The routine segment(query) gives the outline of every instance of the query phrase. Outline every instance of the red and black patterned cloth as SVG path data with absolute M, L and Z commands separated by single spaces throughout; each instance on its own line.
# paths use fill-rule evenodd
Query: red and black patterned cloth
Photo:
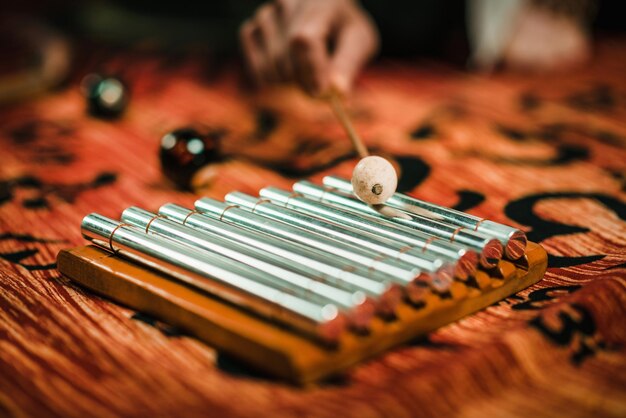
M 304 416 L 547 416 L 626 416 L 626 192 L 626 41 L 607 41 L 599 46 L 597 58 L 586 70 L 538 78 L 509 75 L 479 76 L 427 63 L 411 65 L 389 62 L 369 69 L 363 76 L 350 105 L 357 128 L 372 149 L 395 160 L 402 171 L 400 188 L 421 198 L 522 228 L 550 254 L 548 271 L 541 282 L 493 306 L 359 366 L 344 376 L 304 390 L 262 376 L 231 358 L 154 319 L 109 302 L 66 281 L 54 267 L 58 250 L 83 244 L 79 226 L 83 216 L 93 211 L 117 218 L 125 207 L 135 205 L 154 210 L 168 201 L 190 206 L 197 196 L 175 190 L 161 175 L 157 156 L 160 137 L 171 129 L 196 124 L 221 132 L 230 156 L 216 164 L 201 192 L 217 198 L 232 190 L 254 193 L 266 185 L 285 187 L 304 176 L 318 182 L 327 173 L 349 176 L 356 161 L 349 144 L 327 106 L 288 89 L 253 96 L 242 87 L 232 68 L 193 58 L 173 59 L 138 53 L 106 54 L 85 60 L 85 70 L 103 70 L 120 75 L 132 89 L 128 112 L 116 122 L 87 117 L 77 78 L 59 90 L 20 105 L 3 108 L 0 119 L 0 416 Z

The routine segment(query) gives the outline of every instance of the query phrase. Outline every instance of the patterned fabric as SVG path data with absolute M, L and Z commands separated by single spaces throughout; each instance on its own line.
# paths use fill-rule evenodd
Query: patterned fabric
M 18 417 L 149 416 L 356 416 L 573 417 L 626 415 L 626 129 L 626 43 L 614 41 L 601 44 L 594 65 L 573 73 L 533 78 L 508 75 L 484 77 L 426 63 L 411 66 L 390 62 L 371 68 L 363 76 L 351 104 L 355 124 L 372 150 L 392 158 L 402 172 L 400 188 L 421 198 L 525 229 L 532 241 L 540 242 L 550 254 L 550 266 L 543 280 L 519 294 L 359 366 L 341 377 L 310 388 L 296 388 L 270 379 L 165 324 L 101 298 L 68 282 L 55 269 L 55 255 L 60 249 L 84 244 L 79 227 L 82 216 L 95 211 L 115 218 L 131 204 L 154 210 L 167 201 L 191 206 L 196 195 L 174 190 L 161 176 L 157 154 L 160 137 L 169 130 L 194 123 L 221 132 L 225 157 L 195 181 L 204 194 L 217 198 L 234 189 L 254 194 L 262 186 L 289 187 L 295 179 L 306 177 L 316 182 L 329 173 L 349 176 L 356 161 L 348 142 L 327 106 L 286 89 L 252 97 L 241 85 L 232 68 L 185 57 L 167 58 L 141 53 L 92 54 L 67 88 L 2 111 L 0 121 L 0 416 Z M 118 121 L 104 121 L 87 116 L 78 87 L 80 76 L 97 68 L 120 74 L 132 89 L 129 111 Z

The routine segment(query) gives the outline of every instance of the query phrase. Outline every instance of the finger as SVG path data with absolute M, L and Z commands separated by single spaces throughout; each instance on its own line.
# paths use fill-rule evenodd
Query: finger
M 294 73 L 292 62 L 290 55 L 288 38 L 289 26 L 292 21 L 298 7 L 302 5 L 302 2 L 295 0 L 275 0 L 275 16 L 277 20 L 277 26 L 279 31 L 279 35 L 276 40 L 276 50 L 280 52 L 275 56 L 275 64 L 281 81 L 289 81 L 293 79 Z
M 328 83 L 328 58 L 324 43 L 318 39 L 308 39 L 298 38 L 298 40 L 291 45 L 291 55 L 295 78 L 308 93 L 314 96 L 320 95 L 327 89 Z
M 373 25 L 367 20 L 360 20 L 351 21 L 341 27 L 337 34 L 336 47 L 331 59 L 330 78 L 330 82 L 331 88 L 335 89 L 340 93 L 344 95 L 350 92 L 355 79 L 358 73 L 371 57 L 377 52 L 379 43 L 377 32 Z
M 293 16 L 298 6 L 302 4 L 299 0 L 275 0 L 274 4 L 275 4 L 276 11 L 280 22 L 283 23 L 289 21 Z
M 258 26 L 260 34 L 260 49 L 263 56 L 263 74 L 265 81 L 272 82 L 278 81 L 281 78 L 279 73 L 278 64 L 279 56 L 287 53 L 284 47 L 284 42 L 281 41 L 282 36 L 277 15 L 276 5 L 272 3 L 268 3 L 260 8 L 255 16 L 255 20 Z
M 298 12 L 290 24 L 288 36 L 290 55 L 295 77 L 305 90 L 313 95 L 320 95 L 328 89 L 328 79 L 329 59 L 327 47 L 327 40 L 334 21 L 334 9 L 329 7 L 310 7 L 306 10 L 303 6 Z
M 279 40 L 280 44 L 279 49 L 281 53 L 277 55 L 275 63 L 280 80 L 281 81 L 290 81 L 294 79 L 294 72 L 293 63 L 290 54 L 288 43 L 285 36 L 282 36 Z
M 244 58 L 247 64 L 248 69 L 253 81 L 258 85 L 262 83 L 263 59 L 257 35 L 256 36 L 257 28 L 256 26 L 252 21 L 248 20 L 241 25 L 240 32 L 240 40 L 242 47 Z

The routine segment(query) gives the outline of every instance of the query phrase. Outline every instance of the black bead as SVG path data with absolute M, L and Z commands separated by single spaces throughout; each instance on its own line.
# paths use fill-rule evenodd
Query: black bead
M 108 119 L 113 119 L 121 116 L 128 104 L 128 89 L 124 83 L 118 78 L 112 77 L 106 77 L 96 74 L 90 74 L 83 79 L 82 85 L 82 89 L 87 101 L 87 111 L 93 116 Z
M 190 189 L 192 177 L 199 169 L 208 164 L 222 160 L 219 144 L 223 132 L 219 131 L 202 134 L 191 128 L 183 128 L 172 131 L 161 138 L 159 155 L 163 174 L 179 187 L 185 189 Z

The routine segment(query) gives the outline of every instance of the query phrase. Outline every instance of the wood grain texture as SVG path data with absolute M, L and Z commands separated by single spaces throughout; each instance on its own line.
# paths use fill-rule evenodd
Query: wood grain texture
M 374 319 L 368 336 L 345 333 L 338 347 L 331 349 L 325 348 L 302 336 L 257 317 L 208 295 L 204 295 L 175 280 L 91 245 L 61 251 L 57 258 L 59 271 L 73 281 L 97 293 L 181 328 L 210 345 L 244 361 L 247 365 L 284 380 L 304 385 L 337 375 L 351 366 L 491 305 L 541 280 L 547 266 L 547 254 L 538 244 L 529 243 L 525 257 L 527 268 L 515 268 L 512 263 L 501 261 L 489 279 L 490 284 L 481 289 L 457 283 L 446 299 L 432 293 L 420 309 L 405 304 L 399 305 L 394 322 L 378 318 Z
M 13 107 L 2 109 L 0 123 L 0 416 L 19 417 L 257 416 L 368 417 L 393 416 L 538 416 L 624 416 L 626 412 L 626 327 L 626 211 L 626 40 L 608 40 L 598 46 L 596 61 L 583 70 L 554 76 L 526 77 L 504 74 L 489 77 L 465 73 L 425 62 L 417 67 L 392 62 L 370 68 L 363 76 L 348 108 L 355 125 L 370 150 L 390 156 L 403 171 L 399 186 L 418 197 L 448 206 L 462 205 L 471 213 L 522 228 L 549 253 L 549 268 L 544 280 L 506 300 L 357 367 L 343 377 L 303 391 L 272 380 L 192 338 L 69 283 L 53 268 L 59 250 L 84 244 L 78 228 L 83 215 L 94 211 L 113 217 L 132 204 L 152 210 L 168 201 L 189 206 L 197 197 L 173 190 L 161 176 L 156 152 L 160 137 L 172 128 L 199 123 L 228 132 L 224 139 L 243 155 L 216 165 L 205 194 L 218 199 L 233 189 L 255 194 L 263 186 L 289 187 L 296 178 L 305 177 L 317 182 L 330 173 L 349 177 L 356 160 L 350 153 L 350 145 L 327 107 L 288 89 L 253 97 L 240 88 L 231 67 L 208 79 L 204 60 L 189 58 L 166 64 L 163 57 L 143 53 L 85 54 L 76 78 L 63 89 Z M 108 122 L 87 117 L 78 86 L 80 75 L 97 68 L 121 73 L 133 90 L 129 111 L 120 121 Z M 270 132 L 259 128 L 259 110 L 273 113 L 278 123 Z

